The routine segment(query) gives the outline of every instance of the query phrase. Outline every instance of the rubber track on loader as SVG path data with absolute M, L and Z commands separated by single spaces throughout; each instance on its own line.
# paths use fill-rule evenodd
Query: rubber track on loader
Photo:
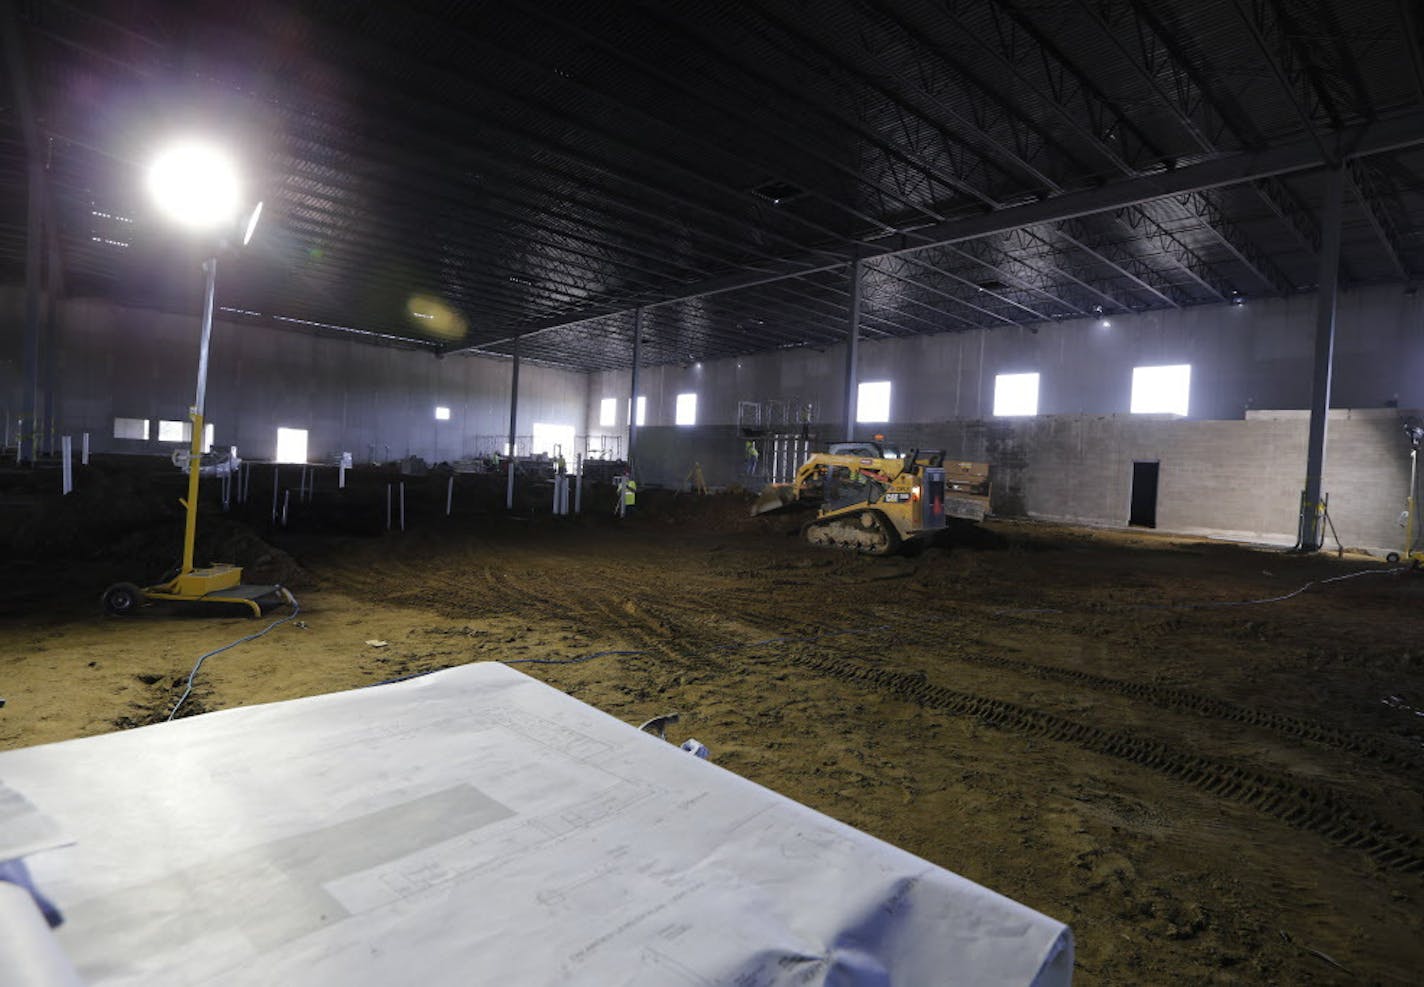
M 890 522 L 879 510 L 867 509 L 850 514 L 839 515 L 833 518 L 812 520 L 802 528 L 802 536 L 809 544 L 820 547 L 829 547 L 879 556 L 891 554 L 900 546 L 900 537 Z M 872 518 L 872 524 L 867 526 L 865 519 Z

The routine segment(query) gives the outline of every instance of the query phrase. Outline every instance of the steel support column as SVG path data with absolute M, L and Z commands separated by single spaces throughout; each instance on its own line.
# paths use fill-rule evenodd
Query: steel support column
M 41 311 L 43 286 L 43 227 L 45 192 L 45 176 L 39 132 L 31 98 L 24 45 L 16 4 L 5 4 L 0 16 L 3 20 L 3 49 L 9 72 L 10 86 L 20 120 L 27 160 L 27 208 L 24 323 L 22 350 L 22 367 L 18 461 L 33 463 L 37 456 L 41 428 L 39 417 Z
M 42 297 L 42 169 L 38 161 L 31 161 L 28 173 L 27 243 L 25 273 L 26 283 L 22 353 L 22 377 L 21 420 L 19 426 L 19 462 L 34 463 L 39 454 L 39 447 L 43 426 L 39 419 L 41 309 Z
M 1322 241 L 1318 284 L 1315 346 L 1305 488 L 1302 496 L 1298 544 L 1299 551 L 1311 552 L 1320 549 L 1322 538 L 1322 483 L 1325 455 L 1326 430 L 1331 388 L 1339 263 L 1341 247 L 1341 224 L 1345 179 L 1344 165 L 1336 165 L 1327 172 L 1322 223 Z
M 638 307 L 634 312 L 634 320 L 632 365 L 630 379 L 630 395 L 628 409 L 628 445 L 627 458 L 629 475 L 633 476 L 635 450 L 638 422 L 637 422 L 639 378 L 644 310 Z
M 862 260 L 856 259 L 850 266 L 850 291 L 845 372 L 845 430 L 844 441 L 853 441 L 857 414 L 858 388 L 858 350 L 862 281 Z
M 515 461 L 517 416 L 520 364 L 520 337 L 515 337 L 513 345 L 510 408 L 508 440 L 508 468 L 506 502 L 507 510 L 513 510 L 516 465 Z

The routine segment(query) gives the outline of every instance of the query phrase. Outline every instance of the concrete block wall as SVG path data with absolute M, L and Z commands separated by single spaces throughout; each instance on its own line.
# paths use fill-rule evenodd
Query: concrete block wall
M 502 446 L 508 428 L 511 368 L 509 361 L 467 356 L 439 359 L 427 352 L 218 320 L 214 325 L 206 413 L 213 425 L 215 446 L 236 445 L 245 458 L 268 459 L 274 456 L 277 427 L 307 428 L 309 460 L 329 459 L 349 450 L 358 461 L 419 455 L 432 462 L 482 454 Z M 157 442 L 157 420 L 184 421 L 194 396 L 198 343 L 197 317 L 120 307 L 106 301 L 77 299 L 61 302 L 57 322 L 59 356 L 57 418 L 60 429 L 74 434 L 89 431 L 95 452 L 168 452 L 174 444 Z M 525 364 L 521 366 L 518 435 L 529 435 L 535 422 L 573 426 L 577 434 L 584 432 L 588 375 Z M 18 332 L 8 332 L 3 372 L 14 413 L 18 413 Z M 113 437 L 114 417 L 150 419 L 150 441 L 120 440 Z M 11 292 L 0 298 L 12 327 L 19 326 L 19 294 Z M 450 420 L 435 420 L 436 405 L 450 408 Z
M 1195 420 L 1153 415 L 1057 415 L 1009 419 L 979 419 L 898 425 L 887 435 L 903 448 L 943 448 L 949 458 L 990 462 L 995 514 L 1114 527 L 1128 524 L 1134 461 L 1158 462 L 1157 530 L 1277 545 L 1294 544 L 1307 441 L 1308 411 L 1251 412 L 1241 420 Z M 1398 549 L 1404 534 L 1396 522 L 1408 495 L 1409 447 L 1400 425 L 1403 417 L 1422 415 L 1418 410 L 1367 409 L 1330 412 L 1324 485 L 1338 536 L 1345 546 L 1382 553 Z M 644 483 L 681 487 L 693 462 L 700 463 L 709 485 L 759 488 L 766 476 L 748 477 L 743 471 L 743 440 L 736 426 L 713 425 L 688 428 L 657 426 L 638 430 L 638 471 Z M 815 429 L 822 445 L 841 436 L 838 422 Z

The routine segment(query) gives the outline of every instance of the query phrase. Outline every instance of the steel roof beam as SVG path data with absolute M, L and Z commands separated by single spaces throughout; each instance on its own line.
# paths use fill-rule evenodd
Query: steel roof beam
M 899 259 L 912 265 L 970 288 L 979 296 L 995 299 L 1028 314 L 1036 321 L 1048 321 L 1051 316 L 1017 301 L 1005 294 L 991 288 L 984 287 L 974 280 L 941 267 L 924 259 L 923 252 L 915 255 L 900 255 Z M 1018 324 L 1021 320 L 1006 318 L 976 305 L 969 306 L 1009 323 Z M 946 293 L 947 297 L 964 304 L 970 304 L 952 293 Z M 950 246 L 944 249 L 959 253 L 958 248 Z
M 367 221 L 370 213 L 336 195 L 340 191 L 351 197 L 392 203 L 406 209 L 416 205 L 443 204 L 450 210 L 449 215 L 459 214 L 462 223 L 575 253 L 610 264 L 640 271 L 665 280 L 677 280 L 673 274 L 630 261 L 628 257 L 705 277 L 709 272 L 663 253 L 637 248 L 625 243 L 608 243 L 593 236 L 590 229 L 601 232 L 607 228 L 590 219 L 583 219 L 578 230 L 563 229 L 542 221 L 543 215 L 507 211 L 492 207 L 486 199 L 508 203 L 516 209 L 527 208 L 525 203 L 483 185 L 479 186 L 480 201 L 423 191 L 419 196 L 397 194 L 387 185 L 370 185 L 344 171 L 339 177 L 325 177 L 319 181 L 322 189 L 301 188 L 298 183 L 313 183 L 300 175 L 291 175 L 294 196 L 325 200 L 357 221 Z M 516 233 L 508 229 L 509 222 L 552 236 L 578 242 L 585 250 L 554 244 L 529 234 Z M 584 210 L 582 203 L 565 210 L 560 220 L 584 211 L 596 216 L 598 210 Z M 629 235 L 616 231 L 620 239 L 654 241 L 641 235 Z M 293 165 L 317 164 L 294 154 L 291 160 Z M 474 222 L 471 217 L 490 217 L 484 223 Z M 503 221 L 504 226 L 493 226 L 489 220 Z M 723 258 L 718 260 L 722 266 L 732 263 Z
M 1351 161 L 1345 167 L 1345 179 L 1347 187 L 1359 203 L 1366 219 L 1377 240 L 1382 246 L 1392 269 L 1400 280 L 1410 280 L 1412 276 L 1403 258 L 1404 253 L 1396 221 L 1390 210 L 1385 209 L 1380 201 L 1387 193 L 1380 186 L 1386 179 L 1379 176 L 1361 161 Z
M 1112 100 L 1072 63 L 1046 35 L 1009 0 L 990 0 L 989 9 L 996 33 L 993 38 L 976 32 L 958 16 L 962 0 L 941 0 L 963 30 L 975 39 L 1028 89 L 1053 108 L 1062 121 L 1105 160 L 1113 170 L 1125 177 L 1137 175 L 1145 167 L 1167 159 L 1166 153 L 1154 145 Z M 1162 255 L 1210 292 L 1222 298 L 1210 269 L 1186 247 L 1159 227 L 1158 238 L 1164 237 Z M 1136 205 L 1112 213 L 1116 222 L 1137 213 L 1138 218 L 1126 224 L 1130 230 L 1156 223 Z M 1041 69 L 1048 89 L 1042 88 L 1027 72 L 1026 65 L 1031 61 Z
M 1424 23 L 1424 19 L 1416 9 L 1417 0 L 1395 0 L 1400 20 L 1403 42 L 1410 60 L 1417 100 L 1424 105 L 1424 31 L 1420 31 Z
M 1341 94 L 1331 92 L 1329 80 L 1339 81 L 1340 73 L 1322 73 L 1311 60 L 1324 54 L 1320 45 L 1313 46 L 1308 52 L 1301 46 L 1285 12 L 1276 0 L 1232 0 L 1239 17 L 1246 25 L 1257 47 L 1307 132 L 1317 143 L 1328 165 L 1345 165 L 1344 181 L 1362 207 L 1366 219 L 1398 277 L 1406 280 L 1410 277 L 1388 217 L 1369 195 L 1370 178 L 1357 167 L 1335 154 L 1320 135 L 1316 120 L 1323 114 L 1339 130 Z
M 403 84 L 419 72 L 410 67 L 417 65 L 431 79 L 433 90 L 445 92 L 479 91 L 557 121 L 573 131 L 579 131 L 617 145 L 637 156 L 656 160 L 674 171 L 687 174 L 695 184 L 716 188 L 723 194 L 749 204 L 758 213 L 763 203 L 750 192 L 730 186 L 630 143 L 626 138 L 590 126 L 589 121 L 577 119 L 562 109 L 538 104 L 516 92 L 500 89 L 488 82 L 470 78 L 452 66 L 422 56 L 401 64 L 408 70 L 396 74 L 385 67 L 393 65 L 390 44 L 378 44 L 353 33 L 328 18 L 321 21 L 321 30 L 333 46 L 351 53 L 362 63 L 362 70 L 408 96 L 403 107 L 420 107 L 427 118 L 445 128 L 458 123 L 477 131 L 498 130 L 541 148 L 565 161 L 573 161 L 666 200 L 724 221 L 729 217 L 725 203 L 702 202 L 664 184 L 614 168 L 594 155 L 488 117 L 476 117 L 448 100 L 432 101 L 427 93 L 411 93 Z M 809 246 L 765 225 L 756 225 L 738 216 L 733 220 L 744 228 L 781 242 L 793 249 L 805 251 Z M 840 234 L 811 225 L 820 234 L 842 239 Z M 797 221 L 790 213 L 777 213 Z
M 1072 219 L 1047 227 L 1051 235 L 1060 238 L 1073 247 L 1100 261 L 1144 291 L 1171 307 L 1179 308 L 1193 300 L 1170 283 L 1157 271 L 1135 254 L 1090 229 L 1082 220 Z
M 1081 70 L 1074 66 L 1035 24 L 1007 0 L 991 0 L 986 7 L 993 25 L 993 36 L 977 31 L 963 19 L 963 12 L 984 7 L 983 3 L 970 0 L 939 0 L 960 30 L 1017 79 L 1023 87 L 1040 95 L 1057 116 L 1109 162 L 1112 170 L 1132 174 L 1156 167 L 1167 157 L 1114 102 L 1103 95 Z M 1030 63 L 1043 73 L 1046 90 L 1027 72 Z M 1110 147 L 1104 138 L 1111 134 L 1123 150 Z
M 1327 164 L 1334 165 L 1332 151 L 1320 137 L 1317 128 L 1317 119 L 1322 118 L 1336 129 L 1340 129 L 1334 108 L 1321 98 L 1321 92 L 1311 79 L 1309 70 L 1272 0 L 1230 0 L 1235 10 L 1301 122 L 1306 134 L 1316 140 L 1322 157 Z
M 1291 280 L 1272 259 L 1257 248 L 1205 192 L 1185 193 L 1179 200 L 1205 221 L 1206 227 L 1216 240 L 1232 254 L 1255 278 L 1272 292 L 1282 295 L 1293 293 L 1296 289 Z
M 587 116 L 576 116 L 562 107 L 526 96 L 516 87 L 497 88 L 490 83 L 462 74 L 451 79 L 451 84 L 482 90 L 514 103 L 574 130 L 579 130 L 607 143 L 620 147 L 635 156 L 657 162 L 658 166 L 731 199 L 741 201 L 758 213 L 765 211 L 766 202 L 750 190 L 739 188 L 689 165 L 669 155 L 637 143 L 609 127 L 599 125 Z M 549 68 L 508 47 L 494 45 L 485 38 L 457 26 L 447 17 L 436 17 L 407 5 L 395 9 L 422 17 L 432 31 L 458 38 L 464 46 L 487 52 L 495 59 L 507 59 L 547 75 Z M 564 84 L 621 107 L 625 111 L 663 124 L 638 107 L 632 106 L 571 76 L 561 78 Z M 845 234 L 788 210 L 778 210 L 777 215 L 833 241 L 850 239 Z M 436 61 L 436 68 L 447 75 L 454 71 Z M 418 54 L 424 64 L 430 62 L 429 51 Z M 383 54 L 383 61 L 390 63 L 389 47 Z M 400 42 L 395 38 L 387 38 L 392 47 Z M 725 146 L 712 148 L 727 155 Z
M 747 5 L 746 9 L 799 45 L 816 53 L 825 61 L 825 65 L 812 65 L 793 48 L 782 47 L 788 57 L 799 58 L 815 70 L 822 71 L 828 66 L 842 76 L 854 80 L 857 85 L 874 92 L 898 110 L 902 125 L 908 117 L 918 120 L 936 133 L 939 138 L 937 149 L 947 157 L 947 166 L 937 166 L 928 171 L 935 181 L 982 205 L 992 208 L 998 205 L 986 190 L 991 170 L 998 170 L 996 165 L 970 144 L 906 103 L 900 95 L 886 88 L 875 79 L 774 14 L 769 8 Z M 917 149 L 927 147 L 925 142 L 911 140 Z M 896 151 L 896 156 L 906 158 L 903 152 Z M 877 144 L 884 145 L 884 141 L 876 138 Z M 916 167 L 925 167 L 916 160 Z M 835 114 L 822 109 L 822 113 Z
M 1199 255 L 1163 226 L 1141 206 L 1115 214 L 1117 218 L 1131 229 L 1143 233 L 1143 242 L 1170 257 L 1190 278 L 1220 301 L 1225 301 L 1235 293 L 1234 286 L 1216 277 L 1210 266 L 1201 259 Z
M 888 213 L 883 204 L 887 194 L 879 185 L 868 181 L 857 169 L 850 168 L 826 154 L 788 136 L 785 131 L 768 128 L 750 119 L 735 106 L 710 98 L 706 92 L 700 92 L 685 84 L 682 78 L 651 65 L 644 59 L 636 57 L 626 50 L 607 42 L 581 27 L 549 13 L 545 4 L 515 2 L 527 13 L 578 37 L 608 54 L 687 97 L 697 100 L 735 118 L 743 126 L 751 126 L 774 141 L 787 144 L 798 152 L 814 157 L 858 184 L 862 184 L 882 198 L 882 213 Z M 945 218 L 921 206 L 899 193 L 891 196 L 904 207 L 936 220 Z M 800 122 L 787 114 L 780 114 L 787 125 L 794 125 Z M 893 148 L 883 144 L 882 152 L 893 153 Z M 875 220 L 876 225 L 885 226 L 883 221 Z
M 918 60 L 918 80 L 905 80 L 935 102 L 937 111 L 963 103 L 968 118 L 956 112 L 955 117 L 975 139 L 1031 179 L 1050 191 L 1061 191 L 1064 181 L 1073 177 L 1065 173 L 1051 176 L 1048 169 L 1059 163 L 1071 164 L 1085 174 L 1091 171 L 1071 150 L 1061 145 L 1036 123 L 1025 116 L 996 90 L 935 41 L 929 34 L 911 25 L 883 0 L 867 0 L 867 5 L 885 22 L 893 26 L 903 41 L 917 49 L 921 56 Z M 992 135 L 997 130 L 1008 131 L 1009 144 Z
M 844 287 L 827 286 L 819 286 L 820 295 L 814 295 L 804 288 L 795 288 L 796 293 L 791 299 L 778 299 L 773 295 L 767 309 L 788 305 L 805 312 L 820 324 L 823 320 L 833 326 L 839 319 L 844 317 L 844 308 L 824 296 L 848 297 L 849 293 Z M 900 335 L 905 333 L 905 329 L 889 321 L 877 318 L 878 322 L 893 327 L 893 332 L 883 329 L 872 330 L 881 335 Z M 784 281 L 757 289 L 766 292 L 784 291 L 796 282 Z M 755 312 L 759 307 L 757 302 L 742 299 L 743 307 Z M 718 297 L 724 299 L 739 299 L 738 295 L 734 293 Z M 837 338 L 839 334 L 836 330 L 830 329 L 831 338 Z
M 868 264 L 862 264 L 867 283 L 862 287 L 862 305 L 873 305 L 895 312 L 899 317 L 911 319 L 922 324 L 929 332 L 941 332 L 946 330 L 942 320 L 948 318 L 973 326 L 977 324 L 954 314 L 914 298 L 909 292 L 890 290 L 883 278 L 909 285 L 915 284 L 908 279 L 881 268 L 873 268 Z M 963 301 L 945 292 L 922 285 L 916 285 L 925 290 L 995 318 L 1001 318 L 993 313 Z M 932 314 L 933 318 L 927 317 L 906 309 L 906 304 L 918 306 Z M 892 300 L 887 302 L 883 299 L 888 295 Z
M 1092 299 L 1088 311 L 1094 314 L 1102 314 L 1097 311 L 1105 303 L 1115 310 L 1124 313 L 1142 309 L 1142 304 L 1130 304 L 1111 292 L 1107 286 L 1093 283 L 1087 273 L 1078 268 L 1072 269 L 1074 258 L 1061 248 L 1035 233 L 1031 226 L 1005 233 L 1005 244 L 1023 254 L 1033 256 L 1035 263 L 1041 264 L 1063 279 L 1076 286 Z M 1052 262 L 1044 261 L 1044 256 L 1052 257 Z
M 1125 6 L 1096 5 L 1086 0 L 1075 0 L 1078 8 L 1109 39 L 1203 152 L 1216 153 L 1221 136 L 1228 134 L 1246 147 L 1259 144 L 1253 129 L 1240 113 L 1229 110 L 1205 84 L 1199 71 L 1190 61 L 1147 3 L 1136 0 Z M 1208 230 L 1260 281 L 1275 293 L 1286 294 L 1294 289 L 1281 271 L 1205 196 L 1194 192 L 1191 199 Z M 1137 45 L 1135 50 L 1123 40 L 1124 33 L 1110 21 L 1114 15 L 1131 17 Z M 1263 178 L 1256 187 L 1259 196 L 1281 198 L 1290 195 L 1285 189 L 1260 187 L 1275 180 Z M 1159 79 L 1164 73 L 1170 78 L 1166 85 Z
M 970 302 L 935 286 L 920 282 L 889 269 L 889 265 L 912 263 L 956 281 L 973 284 L 966 280 L 918 261 L 911 261 L 905 257 L 880 258 L 877 266 L 864 265 L 864 269 L 871 275 L 888 278 L 906 285 L 919 288 L 946 300 L 963 306 L 990 318 L 1011 325 L 1017 325 L 1016 321 Z M 926 309 L 938 316 L 947 316 L 977 327 L 977 324 L 914 298 L 907 293 L 900 293 L 897 297 Z
M 957 246 L 949 246 L 944 248 L 955 253 L 990 272 L 1003 281 L 1077 314 L 1087 314 L 1084 310 L 1057 293 L 1046 290 L 1045 285 L 1057 287 L 1055 282 L 1037 267 L 1003 250 L 986 239 L 965 241 Z
M 609 269 L 642 270 L 529 237 L 524 237 L 461 217 L 459 223 L 487 229 L 492 240 L 504 244 L 504 250 L 494 252 L 499 256 L 509 251 L 526 258 L 539 258 L 546 266 L 539 270 L 551 270 L 561 276 L 579 278 L 581 273 L 593 276 L 585 285 L 591 294 L 606 292 L 609 282 L 623 282 L 622 292 L 632 285 L 636 293 L 659 293 L 678 280 L 664 276 L 655 281 L 614 273 Z M 328 200 L 332 207 L 319 209 L 289 205 L 284 215 L 303 221 L 312 232 L 338 242 L 351 239 L 353 228 L 365 233 L 375 227 L 383 227 L 388 236 L 383 242 L 387 244 L 405 243 L 414 238 L 406 229 L 362 214 L 334 200 Z M 528 276 L 523 269 L 492 261 L 476 242 L 449 239 L 427 230 L 426 237 L 438 253 L 498 267 Z M 351 225 L 342 224 L 343 217 L 353 219 Z M 600 263 L 607 265 L 602 269 L 591 265 Z
M 1317 140 L 1285 142 L 1267 149 L 1233 154 L 1167 171 L 1114 182 L 988 213 L 954 220 L 908 234 L 865 242 L 861 248 L 867 258 L 906 252 L 1104 212 L 1188 192 L 1233 185 L 1263 177 L 1309 170 L 1323 165 Z M 1353 159 L 1424 144 L 1424 112 L 1414 112 L 1350 127 L 1333 135 L 1327 144 L 1333 156 Z M 724 275 L 691 287 L 688 291 L 651 304 L 661 305 L 845 267 L 846 261 L 817 264 L 813 258 L 767 264 L 762 270 Z M 547 331 L 579 319 L 529 324 L 523 332 Z M 1179 305 L 1165 296 L 1160 296 L 1168 305 Z M 1143 284 L 1152 294 L 1160 293 Z
M 613 214 L 613 205 L 645 220 L 674 228 L 674 235 L 684 239 L 695 237 L 720 243 L 744 254 L 750 251 L 748 241 L 734 239 L 706 228 L 695 228 L 665 211 L 657 211 L 613 189 L 594 185 L 590 180 L 557 166 L 539 161 L 536 155 L 531 155 L 518 166 L 522 172 L 542 172 L 562 182 L 575 184 L 595 195 L 605 198 L 607 202 L 578 201 L 574 209 Z M 509 164 L 476 150 L 460 148 L 461 159 L 473 159 L 486 169 L 493 163 L 503 179 L 551 200 L 559 198 L 555 192 L 523 180 L 510 180 Z M 556 146 L 496 123 L 486 125 L 491 129 L 502 132 L 505 140 L 523 141 L 540 152 L 559 156 Z M 633 185 L 647 193 L 648 188 L 586 158 L 581 160 L 566 154 L 561 156 L 604 175 L 616 182 Z M 381 124 L 399 137 L 400 143 L 421 146 L 419 132 L 387 120 Z M 332 129 L 343 127 L 330 119 L 304 114 L 306 128 L 323 126 Z M 320 162 L 311 162 L 312 166 L 326 173 L 339 172 L 336 167 Z M 343 139 L 348 142 L 360 139 L 359 134 L 344 128 Z M 727 264 L 736 262 L 718 258 L 704 250 L 693 247 L 693 251 Z M 448 156 L 449 148 L 431 147 L 428 159 L 440 153 Z M 430 171 L 443 182 L 455 177 L 441 171 Z M 768 259 L 774 256 L 754 248 L 749 253 Z M 708 214 L 726 220 L 725 211 L 717 212 L 708 208 Z M 350 157 L 343 152 L 333 150 L 349 164 Z M 628 236 L 626 227 L 611 230 Z M 634 232 L 633 237 L 649 240 L 648 236 Z M 509 196 L 499 196 L 512 203 L 520 201 Z M 487 186 L 480 186 L 481 191 L 488 192 Z

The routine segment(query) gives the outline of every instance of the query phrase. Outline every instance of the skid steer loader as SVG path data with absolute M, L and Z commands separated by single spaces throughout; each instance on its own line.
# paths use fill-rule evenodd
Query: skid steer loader
M 752 508 L 753 516 L 799 505 L 817 505 L 818 515 L 801 530 L 808 543 L 877 555 L 888 555 L 906 544 L 928 537 L 945 526 L 946 516 L 981 521 L 989 509 L 988 464 L 970 462 L 945 462 L 943 450 L 913 450 L 902 457 L 895 448 L 877 442 L 832 443 L 826 452 L 813 454 L 798 471 L 792 483 L 767 485 Z

